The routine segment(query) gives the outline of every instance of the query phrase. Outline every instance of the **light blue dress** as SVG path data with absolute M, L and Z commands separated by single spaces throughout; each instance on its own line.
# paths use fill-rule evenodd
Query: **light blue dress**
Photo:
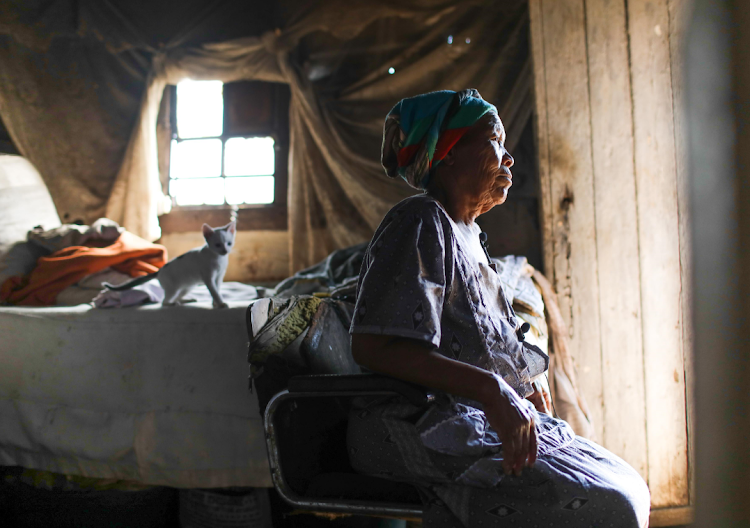
M 397 398 L 362 400 L 352 412 L 348 434 L 349 456 L 354 468 L 362 473 L 415 483 L 425 500 L 425 527 L 462 526 L 509 526 L 642 527 L 648 522 L 650 498 L 647 486 L 638 473 L 616 455 L 574 434 L 568 423 L 536 412 L 530 402 L 526 402 L 535 416 L 539 444 L 538 461 L 519 477 L 504 475 L 502 468 L 502 445 L 477 402 L 443 394 L 431 407 L 418 408 Z M 372 239 L 361 269 L 351 333 L 401 336 L 430 343 L 442 355 L 495 372 L 523 397 L 532 393 L 531 379 L 540 372 L 540 353 L 517 338 L 518 321 L 505 296 L 499 279 L 480 246 L 478 225 L 456 225 L 439 202 L 425 194 L 403 200 L 387 214 Z

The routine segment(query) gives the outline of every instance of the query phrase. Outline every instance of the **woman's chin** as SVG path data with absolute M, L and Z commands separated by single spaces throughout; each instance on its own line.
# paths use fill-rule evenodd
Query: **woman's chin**
M 505 203 L 507 199 L 510 186 L 505 187 L 497 188 L 494 194 L 495 202 L 495 206 Z

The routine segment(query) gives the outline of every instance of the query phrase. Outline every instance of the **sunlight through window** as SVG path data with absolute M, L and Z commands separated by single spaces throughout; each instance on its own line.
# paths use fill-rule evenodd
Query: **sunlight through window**
M 200 139 L 202 140 L 173 141 L 171 150 L 170 163 L 171 174 L 173 178 L 196 178 L 221 177 L 222 140 L 218 139 Z
M 273 137 L 229 137 L 224 135 L 224 114 L 223 83 L 219 81 L 202 81 L 184 80 L 177 85 L 176 116 L 177 138 L 172 141 L 170 159 L 170 173 L 169 192 L 179 206 L 202 205 L 269 204 L 274 202 L 275 175 L 275 143 Z
M 177 84 L 177 127 L 179 137 L 183 139 L 220 136 L 223 132 L 223 83 L 219 81 L 201 81 L 185 80 Z
M 273 138 L 267 137 L 256 137 L 252 138 L 231 138 L 226 141 L 225 152 L 224 172 L 226 176 L 257 176 L 273 175 L 275 171 L 275 155 Z
M 182 180 L 178 179 L 171 180 L 169 191 L 171 196 L 175 197 L 177 204 L 182 206 L 195 205 L 220 205 L 224 203 L 224 178 L 217 178 L 187 179 Z

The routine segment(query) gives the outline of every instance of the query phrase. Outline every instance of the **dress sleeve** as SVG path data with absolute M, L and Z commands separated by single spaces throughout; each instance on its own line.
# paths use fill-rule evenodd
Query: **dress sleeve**
M 371 241 L 360 272 L 356 305 L 350 332 L 397 336 L 421 340 L 438 348 L 441 337 L 441 319 L 446 286 L 446 237 L 450 235 L 446 232 L 436 207 L 420 207 L 416 212 L 396 212 L 389 221 L 388 217 Z

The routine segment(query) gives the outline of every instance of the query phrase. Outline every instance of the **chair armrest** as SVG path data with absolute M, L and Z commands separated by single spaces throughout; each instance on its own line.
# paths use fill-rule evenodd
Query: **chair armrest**
M 355 374 L 339 375 L 333 374 L 294 376 L 289 381 L 288 389 L 289 393 L 302 392 L 313 393 L 317 392 L 324 393 L 373 393 L 390 392 L 399 394 L 415 405 L 424 406 L 435 400 L 435 393 L 424 387 L 403 381 L 392 377 L 369 373 L 367 374 Z

